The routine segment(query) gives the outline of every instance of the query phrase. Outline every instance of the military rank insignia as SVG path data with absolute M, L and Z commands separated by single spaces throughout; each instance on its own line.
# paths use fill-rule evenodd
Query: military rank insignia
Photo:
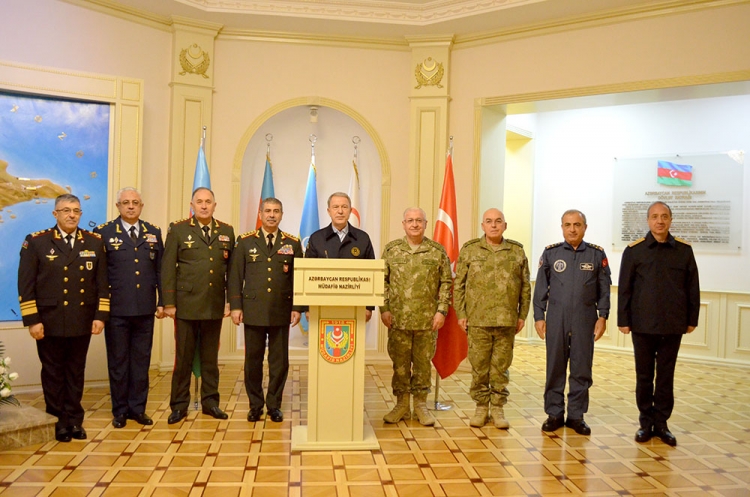
M 336 364 L 345 362 L 352 357 L 355 351 L 356 320 L 326 319 L 319 320 L 319 351 L 322 358 L 327 362 Z

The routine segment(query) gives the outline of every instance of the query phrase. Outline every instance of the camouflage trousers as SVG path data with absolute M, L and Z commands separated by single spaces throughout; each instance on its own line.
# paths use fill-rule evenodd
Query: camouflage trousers
M 502 406 L 506 404 L 509 393 L 507 386 L 509 382 L 509 374 L 508 370 L 512 362 L 514 342 L 516 331 L 515 327 L 487 327 L 469 326 L 468 335 L 468 357 L 472 367 L 472 381 L 470 392 L 472 399 L 479 405 L 485 405 Z
M 393 362 L 392 390 L 396 396 L 410 393 L 415 396 L 426 395 L 430 392 L 431 370 L 431 360 L 435 354 L 437 333 L 430 330 L 402 330 L 391 328 L 388 332 L 388 353 Z

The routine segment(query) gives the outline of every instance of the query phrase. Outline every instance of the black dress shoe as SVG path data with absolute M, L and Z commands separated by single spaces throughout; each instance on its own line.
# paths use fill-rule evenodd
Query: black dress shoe
M 635 441 L 639 443 L 644 443 L 650 440 L 653 436 L 651 428 L 644 428 L 640 427 L 637 431 L 635 435 Z
M 284 418 L 281 410 L 277 408 L 272 408 L 274 409 L 269 409 L 268 412 L 269 416 L 273 422 L 282 422 Z
M 127 417 L 124 415 L 119 415 L 114 417 L 112 424 L 115 428 L 119 429 L 125 427 L 127 423 Z
M 217 406 L 213 406 L 209 408 L 203 407 L 202 412 L 204 414 L 209 415 L 217 419 L 224 420 L 228 419 L 228 415 Z
M 247 416 L 247 420 L 250 422 L 256 422 L 261 420 L 263 413 L 263 409 L 261 408 L 256 408 L 258 409 L 252 408 L 249 412 Z
M 175 424 L 187 417 L 187 411 L 178 409 L 177 410 L 173 410 L 169 417 L 168 418 L 168 424 Z
M 676 437 L 671 433 L 667 427 L 658 429 L 654 429 L 653 435 L 657 437 L 664 443 L 668 445 L 673 447 L 677 445 Z
M 571 428 L 578 434 L 582 435 L 587 436 L 591 434 L 591 430 L 583 418 L 578 419 L 568 419 L 565 424 L 567 427 Z
M 129 419 L 133 420 L 142 425 L 153 425 L 153 421 L 149 416 L 144 413 L 139 413 L 141 414 L 128 414 L 128 419 Z
M 57 429 L 55 433 L 55 439 L 60 442 L 70 442 L 72 437 L 70 432 L 68 428 L 63 428 L 61 429 Z
M 75 425 L 69 428 L 70 434 L 70 436 L 74 439 L 80 440 L 84 440 L 87 438 L 87 434 L 85 430 L 82 426 L 78 425 Z
M 543 424 L 541 429 L 545 432 L 553 432 L 560 428 L 564 425 L 564 417 L 558 417 L 548 416 L 547 420 Z

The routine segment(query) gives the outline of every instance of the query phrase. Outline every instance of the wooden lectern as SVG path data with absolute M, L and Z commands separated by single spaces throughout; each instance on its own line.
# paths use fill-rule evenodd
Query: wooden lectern
M 365 306 L 381 306 L 384 298 L 384 261 L 378 260 L 331 259 L 294 259 L 294 304 L 310 306 L 309 333 L 308 397 L 307 425 L 293 426 L 292 431 L 292 450 L 357 450 L 380 449 L 373 429 L 364 419 L 365 319 Z

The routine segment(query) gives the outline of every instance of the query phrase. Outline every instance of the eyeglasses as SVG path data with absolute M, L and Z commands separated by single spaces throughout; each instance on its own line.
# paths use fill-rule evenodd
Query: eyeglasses
M 420 218 L 414 219 L 409 218 L 411 219 L 406 219 L 405 218 L 404 223 L 408 225 L 415 224 L 420 225 L 424 223 L 426 221 Z
M 64 215 L 70 215 L 71 213 L 75 215 L 79 215 L 82 214 L 82 210 L 77 208 L 73 209 L 69 208 L 65 208 L 61 209 L 56 209 L 56 212 L 60 213 Z
M 117 203 L 120 205 L 127 206 L 133 205 L 135 207 L 142 205 L 142 202 L 138 200 L 131 200 L 133 201 L 127 200 L 125 200 Z

